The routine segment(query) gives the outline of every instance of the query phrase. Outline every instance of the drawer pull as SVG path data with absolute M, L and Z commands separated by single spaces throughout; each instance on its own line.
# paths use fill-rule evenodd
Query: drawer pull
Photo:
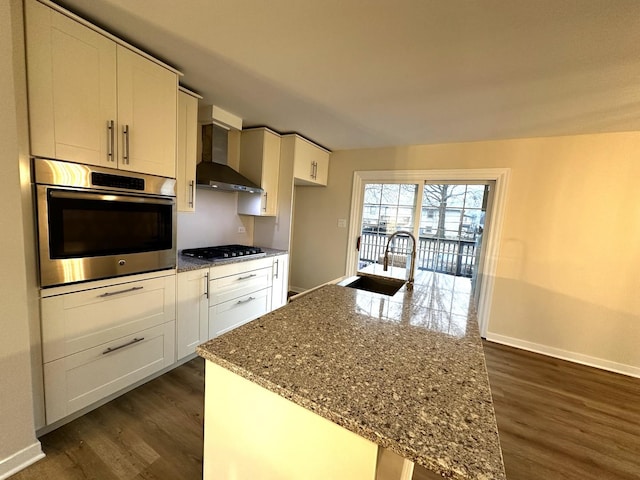
M 139 338 L 135 338 L 129 342 L 126 343 L 122 345 L 115 347 L 110 347 L 106 349 L 106 350 L 102 352 L 103 355 L 108 354 L 128 346 L 135 344 L 144 340 L 144 336 Z
M 243 280 L 247 279 L 258 276 L 255 274 L 249 274 L 251 275 L 241 276 L 243 277 L 238 277 L 237 281 L 238 280 Z
M 243 304 L 251 301 L 255 299 L 255 297 L 251 297 L 251 296 L 244 300 L 238 300 L 236 304 Z
M 121 294 L 130 292 L 143 289 L 143 286 L 138 286 L 130 288 L 113 292 L 109 292 L 99 295 L 98 297 L 102 298 Z

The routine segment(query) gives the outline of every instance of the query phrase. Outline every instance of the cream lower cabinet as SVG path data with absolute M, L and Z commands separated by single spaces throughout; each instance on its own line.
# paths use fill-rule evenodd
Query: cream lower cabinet
M 175 321 L 166 323 L 116 340 L 48 363 L 44 364 L 45 403 L 47 424 L 51 424 L 120 390 L 174 363 L 175 359 Z
M 132 277 L 95 288 L 90 284 L 77 287 L 86 289 L 57 294 L 55 289 L 43 291 L 41 302 L 46 422 L 49 425 L 71 414 L 127 387 L 175 363 L 175 341 L 176 285 L 175 274 L 155 277 Z
M 195 348 L 200 344 L 208 340 L 209 290 L 209 268 L 182 272 L 177 275 L 177 337 L 176 341 L 177 347 L 177 359 L 179 360 L 195 352 Z
M 135 51 L 122 42 L 116 41 L 88 23 L 79 21 L 63 13 L 63 9 L 55 9 L 33 0 L 27 0 L 25 4 L 26 26 L 26 45 L 31 155 L 170 177 L 175 177 L 177 97 L 178 72 Z
M 219 266 L 211 268 L 209 312 L 209 337 L 212 338 L 222 334 L 267 313 L 271 310 L 272 264 L 272 257 Z
M 177 274 L 177 359 L 179 360 L 195 352 L 195 348 L 209 339 L 218 336 L 286 304 L 288 283 L 288 254 L 275 256 L 183 272 Z
M 289 255 L 286 254 L 273 257 L 272 290 L 272 311 L 282 306 L 286 305 L 288 296 L 288 281 L 289 259 Z

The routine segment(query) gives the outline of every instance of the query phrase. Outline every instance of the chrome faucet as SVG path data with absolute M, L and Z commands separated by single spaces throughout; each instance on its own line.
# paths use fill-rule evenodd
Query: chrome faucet
M 413 290 L 414 280 L 415 263 L 416 255 L 416 240 L 413 234 L 407 231 L 395 231 L 389 238 L 385 250 L 383 262 L 383 270 L 386 271 L 388 270 L 389 258 L 389 250 L 392 241 L 395 236 L 400 235 L 407 235 L 411 237 L 413 246 L 412 246 L 410 267 L 409 269 L 407 283 L 407 290 Z

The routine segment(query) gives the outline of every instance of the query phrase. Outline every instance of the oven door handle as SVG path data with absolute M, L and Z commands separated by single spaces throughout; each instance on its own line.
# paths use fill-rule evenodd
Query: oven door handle
M 130 288 L 112 292 L 109 292 L 98 295 L 99 298 L 103 298 L 112 296 L 131 292 L 143 289 L 145 287 L 141 286 L 137 286 Z
M 131 196 L 125 195 L 81 192 L 66 190 L 49 190 L 49 196 L 53 198 L 73 199 L 82 200 L 118 201 L 124 201 L 134 203 L 148 203 L 164 205 L 174 205 L 174 199 L 164 198 L 158 198 L 142 196 Z

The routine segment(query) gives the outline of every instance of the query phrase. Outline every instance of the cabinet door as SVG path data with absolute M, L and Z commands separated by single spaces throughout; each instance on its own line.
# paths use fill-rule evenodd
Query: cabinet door
M 240 163 L 240 172 L 250 180 L 259 185 L 264 191 L 259 198 L 256 194 L 240 194 L 238 200 L 238 213 L 257 216 L 276 216 L 277 209 L 281 136 L 265 128 L 243 130 L 241 138 Z
M 80 163 L 116 167 L 116 151 L 109 127 L 116 119 L 116 44 L 98 33 L 35 1 L 29 1 L 25 3 L 26 13 L 26 37 L 31 155 L 75 161 Z
M 75 354 L 44 364 L 44 373 L 46 413 L 46 420 L 48 425 L 127 387 L 140 380 L 175 363 L 175 322 L 171 321 L 115 340 L 111 342 L 81 351 Z
M 178 360 L 195 352 L 196 346 L 208 340 L 208 309 L 209 287 L 209 269 L 182 272 L 177 275 L 177 356 Z
M 299 185 L 322 185 L 326 186 L 327 180 L 328 165 L 329 153 L 325 150 L 300 137 L 295 136 L 295 142 L 294 165 L 294 173 L 295 183 Z
M 277 213 L 277 203 L 279 170 L 280 148 L 280 138 L 279 136 L 267 131 L 264 140 L 264 152 L 262 164 L 262 187 L 265 191 L 263 194 L 263 215 L 268 216 L 275 216 Z
M 118 45 L 117 50 L 118 69 L 117 73 L 118 99 L 118 140 L 120 144 L 119 155 L 120 168 L 133 171 L 175 178 L 176 164 L 177 91 L 177 74 L 123 47 Z
M 281 255 L 274 258 L 273 262 L 272 287 L 272 309 L 276 309 L 287 304 L 288 292 L 288 255 Z
M 317 155 L 316 162 L 314 181 L 319 185 L 326 186 L 328 179 L 329 157 L 329 152 L 323 151 Z
M 178 116 L 177 139 L 177 164 L 176 181 L 177 210 L 181 212 L 191 212 L 195 211 L 195 190 L 197 154 L 197 128 L 198 102 L 197 98 L 182 91 L 178 91 Z

